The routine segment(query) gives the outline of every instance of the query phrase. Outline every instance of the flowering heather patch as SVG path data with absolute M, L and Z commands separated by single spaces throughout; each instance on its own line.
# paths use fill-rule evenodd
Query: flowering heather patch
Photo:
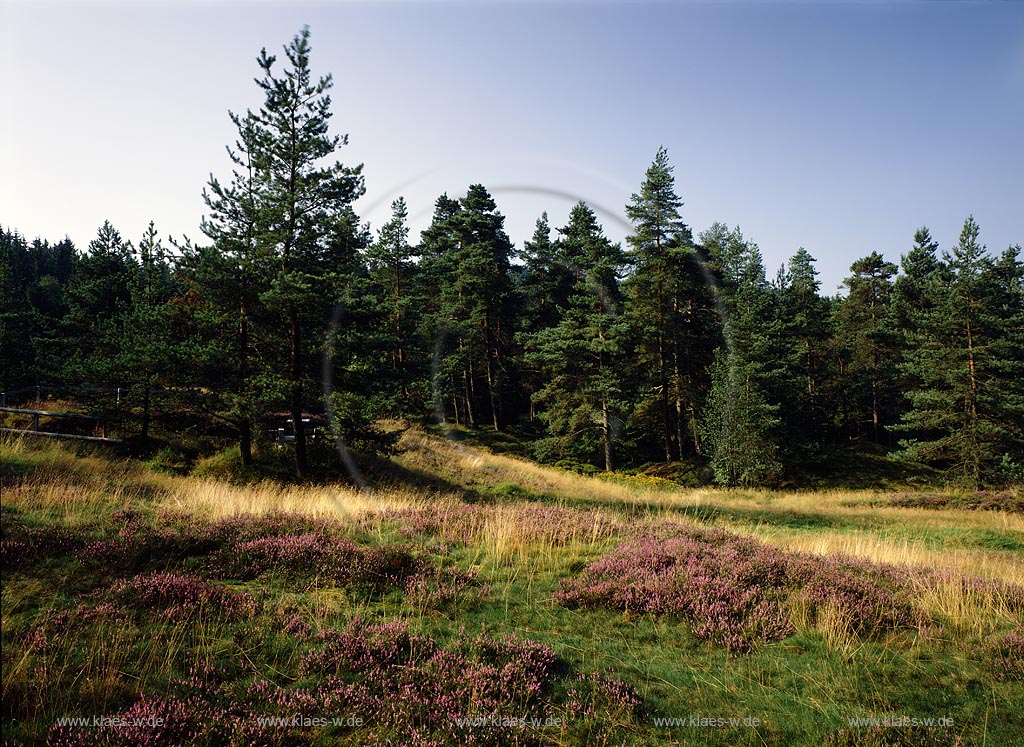
M 532 505 L 513 508 L 473 504 L 447 504 L 426 508 L 390 509 L 362 519 L 364 526 L 380 519 L 400 524 L 406 536 L 422 535 L 438 537 L 446 541 L 468 545 L 486 535 L 488 526 L 496 520 L 501 520 L 514 526 L 516 533 L 531 540 L 561 546 L 576 541 L 588 542 L 600 540 L 616 534 L 620 527 L 601 513 L 567 509 L 555 506 Z
M 149 747 L 161 747 L 187 743 L 194 739 L 197 735 L 191 722 L 189 706 L 183 701 L 155 696 L 143 697 L 121 714 L 125 719 L 124 725 L 105 727 L 87 728 L 80 726 L 63 726 L 56 724 L 52 727 L 47 739 L 47 745 L 51 747 L 78 747 L 82 745 L 96 745 L 101 747 L 130 744 Z
M 485 733 L 472 732 L 470 726 L 459 726 L 456 720 L 468 716 L 502 713 L 536 718 L 550 712 L 554 683 L 561 678 L 562 664 L 549 647 L 513 636 L 495 638 L 482 632 L 477 638 L 445 649 L 429 638 L 411 633 L 405 623 L 389 622 L 370 624 L 356 617 L 344 630 L 326 630 L 319 632 L 320 646 L 302 659 L 300 675 L 327 675 L 324 680 L 366 709 L 361 712 L 369 724 L 385 726 L 396 743 L 415 745 L 516 743 L 515 734 L 501 729 Z M 384 735 L 376 742 L 372 739 L 365 743 L 388 743 Z
M 643 702 L 636 689 L 631 685 L 601 672 L 592 672 L 586 674 L 578 675 L 570 686 L 566 706 L 567 714 L 570 719 L 576 720 L 617 719 L 630 720 L 639 716 L 643 708 Z
M 0 558 L 3 570 L 13 570 L 50 558 L 74 555 L 81 549 L 86 540 L 80 533 L 63 527 L 24 528 L 17 525 L 12 532 L 0 541 Z
M 8 539 L 0 540 L 0 569 L 7 571 L 17 568 L 20 564 L 31 556 L 33 549 L 29 543 L 21 540 Z
M 991 642 L 986 649 L 987 658 L 997 680 L 1004 681 L 1024 681 L 1024 625 L 1014 630 L 1005 634 Z
M 153 521 L 136 511 L 118 511 L 111 515 L 112 522 L 118 529 L 116 536 L 110 539 L 97 540 L 87 545 L 84 555 L 88 560 L 122 569 L 137 570 L 152 564 L 164 564 L 189 558 L 207 556 L 239 542 L 300 532 L 321 531 L 330 526 L 327 522 L 319 521 L 296 515 L 278 514 L 263 516 L 235 516 L 212 523 L 198 520 L 192 515 L 166 511 L 160 512 Z
M 342 630 L 328 628 L 320 631 L 317 636 L 322 645 L 319 650 L 306 656 L 300 665 L 300 674 L 341 674 L 385 669 L 389 667 L 408 663 L 415 655 L 428 656 L 436 651 L 436 645 L 428 638 L 411 635 L 406 623 L 387 623 L 369 624 L 357 616 Z
M 477 602 L 489 593 L 491 587 L 478 583 L 476 571 L 465 572 L 449 567 L 442 568 L 430 568 L 408 577 L 405 581 L 403 590 L 406 600 L 415 606 L 436 609 L 443 609 Z
M 158 520 L 163 525 L 176 528 L 181 534 L 207 540 L 220 547 L 239 542 L 267 537 L 324 532 L 343 529 L 339 523 L 325 519 L 318 519 L 296 513 L 273 513 L 256 516 L 247 514 L 235 515 L 212 522 L 197 521 L 193 515 L 186 513 L 165 511 L 158 514 Z
M 675 614 L 687 620 L 696 636 L 725 646 L 732 652 L 749 652 L 757 642 L 782 639 L 793 630 L 787 611 L 788 601 L 797 594 L 813 610 L 825 604 L 836 608 L 849 620 L 853 631 L 864 633 L 910 625 L 915 619 L 913 610 L 897 593 L 901 571 L 847 558 L 827 558 L 778 550 L 759 542 L 722 531 L 689 529 L 669 526 L 657 527 L 653 533 L 640 533 L 594 563 L 575 578 L 565 579 L 556 597 L 565 607 L 592 608 L 600 607 L 657 614 Z
M 73 608 L 56 609 L 52 608 L 45 610 L 36 620 L 34 625 L 26 630 L 21 636 L 27 649 L 39 654 L 48 655 L 58 652 L 66 645 L 66 639 L 69 633 L 81 627 L 101 622 L 117 625 L 127 624 L 129 620 L 124 607 L 119 604 L 108 602 L 102 602 L 98 604 L 80 604 Z
M 284 727 L 260 724 L 243 704 L 232 701 L 211 702 L 194 693 L 183 698 L 157 695 L 144 695 L 127 709 L 112 718 L 118 719 L 105 726 L 61 725 L 56 723 L 51 727 L 46 744 L 50 747 L 177 747 L 181 745 L 256 745 L 267 747 L 309 743 L 292 738 Z
M 338 677 L 324 677 L 315 686 L 286 688 L 264 679 L 256 679 L 247 689 L 244 701 L 250 703 L 262 715 L 292 715 L 298 713 L 335 713 L 368 714 L 376 710 L 375 700 L 366 687 L 358 683 L 349 683 Z
M 254 615 L 258 607 L 256 599 L 247 593 L 229 590 L 199 577 L 169 573 L 156 573 L 117 580 L 106 592 L 106 596 L 124 608 L 140 611 L 155 610 L 175 619 L 202 611 L 212 612 L 234 618 L 239 618 Z
M 210 565 L 219 576 L 227 578 L 251 579 L 270 574 L 279 574 L 294 579 L 325 578 L 341 584 L 365 585 L 379 587 L 397 584 L 422 569 L 424 562 L 403 549 L 395 547 L 366 547 L 358 545 L 347 538 L 323 533 L 309 533 L 298 535 L 274 536 L 241 541 L 215 553 L 210 559 Z

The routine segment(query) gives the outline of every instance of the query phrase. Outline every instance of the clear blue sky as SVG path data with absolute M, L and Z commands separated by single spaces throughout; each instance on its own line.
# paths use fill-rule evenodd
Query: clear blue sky
M 260 105 L 255 58 L 261 46 L 277 52 L 303 24 L 311 25 L 314 69 L 334 73 L 334 129 L 351 137 L 340 160 L 365 164 L 367 194 L 356 207 L 375 230 L 388 218 L 390 199 L 405 194 L 417 233 L 427 223 L 437 194 L 460 195 L 474 181 L 490 187 L 519 247 L 543 208 L 561 226 L 575 197 L 593 203 L 612 238 L 623 239 L 623 209 L 660 144 L 669 148 L 686 221 L 698 232 L 717 220 L 740 225 L 764 252 L 770 274 L 802 245 L 817 258 L 825 293 L 834 291 L 853 260 L 877 249 L 894 261 L 909 248 L 915 227 L 927 224 L 944 248 L 954 242 L 964 218 L 973 212 L 992 252 L 1024 240 L 1024 3 L 562 3 L 322 2 L 309 5 L 274 3 L 63 3 L 0 0 L 0 222 L 32 237 L 71 237 L 83 248 L 105 218 L 135 241 L 151 218 L 162 233 L 200 239 L 201 191 L 210 173 L 229 174 L 224 147 L 234 136 L 226 112 Z

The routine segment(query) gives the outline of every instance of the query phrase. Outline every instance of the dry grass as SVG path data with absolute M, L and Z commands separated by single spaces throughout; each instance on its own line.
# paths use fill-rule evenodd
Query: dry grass
M 418 508 L 437 501 L 455 499 L 410 490 L 360 491 L 343 486 L 290 486 L 267 482 L 240 486 L 212 480 L 199 481 L 181 478 L 159 501 L 160 507 L 183 511 L 212 519 L 217 519 L 240 514 L 299 513 L 320 518 L 330 518 L 344 522 L 357 519 L 365 514 L 389 509 Z
M 796 631 L 810 631 L 818 634 L 831 649 L 842 653 L 848 657 L 864 644 L 854 631 L 852 613 L 848 610 L 844 610 L 835 605 L 826 604 L 810 605 L 801 596 L 795 596 L 788 605 L 789 617 Z
M 402 452 L 396 459 L 404 465 L 435 474 L 439 473 L 453 480 L 471 487 L 475 485 L 492 486 L 501 482 L 513 483 L 531 492 L 556 498 L 583 499 L 608 503 L 637 502 L 664 492 L 665 481 L 636 480 L 634 484 L 614 482 L 537 464 L 524 459 L 489 452 L 426 433 L 417 429 L 410 429 L 404 432 L 398 444 Z
M 715 517 L 715 523 L 786 549 L 827 555 L 842 554 L 895 565 L 948 570 L 964 575 L 1024 585 L 1024 563 L 1018 553 L 974 549 L 934 549 L 917 537 L 891 539 L 879 527 L 1024 533 L 1024 516 L 999 512 L 869 506 L 880 497 L 871 491 L 831 491 L 784 493 L 768 491 L 666 488 L 664 481 L 616 480 L 589 477 L 470 447 L 411 428 L 402 435 L 399 460 L 402 464 L 470 486 L 507 482 L 556 502 L 590 501 L 605 521 L 624 522 L 621 512 L 599 507 L 638 506 L 651 516 L 686 521 L 696 507 Z M 404 488 L 360 491 L 344 486 L 291 486 L 268 482 L 243 485 L 154 474 L 130 462 L 112 462 L 97 456 L 79 457 L 62 445 L 11 439 L 3 441 L 4 454 L 32 459 L 32 476 L 3 489 L 3 504 L 34 510 L 70 524 L 93 519 L 98 511 L 140 505 L 184 511 L 212 519 L 241 514 L 298 513 L 376 528 L 366 517 L 391 509 L 440 509 L 461 504 L 457 496 Z M 598 523 L 557 544 L 536 533 L 536 528 L 520 520 L 520 509 L 537 503 L 515 501 L 482 508 L 471 532 L 472 545 L 484 557 L 503 566 L 525 561 L 558 563 L 579 556 L 598 539 Z M 999 601 L 956 583 L 921 589 L 921 603 L 956 626 L 977 627 L 977 620 L 1005 619 L 1009 613 Z M 785 517 L 811 515 L 837 518 L 859 528 L 854 531 L 830 528 L 785 526 Z M 746 514 L 763 520 L 744 521 Z
M 884 540 L 867 534 L 836 531 L 800 531 L 781 529 L 775 526 L 749 529 L 735 529 L 776 546 L 792 550 L 810 552 L 822 555 L 843 554 L 888 564 L 934 569 L 949 569 L 968 575 L 986 579 L 997 579 L 1011 583 L 1024 585 L 1024 560 L 1018 555 L 1004 552 L 958 549 L 935 550 L 904 540 Z

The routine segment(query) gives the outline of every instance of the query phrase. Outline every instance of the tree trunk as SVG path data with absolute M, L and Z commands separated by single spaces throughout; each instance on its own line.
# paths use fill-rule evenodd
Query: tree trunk
M 472 368 L 472 361 L 467 361 L 467 368 L 463 369 L 466 417 L 469 426 L 475 428 L 476 424 L 473 399 L 475 398 L 474 378 Z M 460 339 L 460 350 L 462 347 L 462 343 Z
M 684 413 L 682 386 L 682 375 L 679 360 L 679 353 L 677 347 L 675 352 L 674 375 L 674 400 L 676 415 L 676 439 L 679 459 L 683 457 L 684 432 Z
M 150 409 L 151 391 L 148 382 L 143 391 L 142 414 L 141 429 L 140 436 L 143 441 L 148 440 L 149 436 L 150 416 Z
M 878 408 L 877 382 L 873 377 L 871 382 L 872 400 L 872 424 L 873 440 L 875 443 L 879 443 L 879 428 L 880 420 Z
M 981 450 L 978 432 L 978 421 L 977 398 L 978 391 L 973 340 L 973 331 L 970 317 L 968 317 L 966 329 L 967 333 L 968 364 L 971 386 L 969 401 L 969 413 L 970 417 L 969 440 L 970 447 L 969 462 L 971 477 L 976 491 L 981 485 Z
M 663 419 L 662 425 L 665 453 L 665 460 L 667 464 L 672 461 L 672 442 L 669 409 L 668 385 L 666 371 L 664 327 L 664 314 L 662 306 L 662 283 L 659 279 L 657 289 L 658 327 L 658 347 L 660 384 L 662 404 L 661 408 Z
M 239 368 L 239 391 L 242 395 L 243 401 L 248 393 L 246 381 L 248 377 L 249 341 L 249 332 L 248 311 L 246 299 L 247 278 L 243 270 L 239 277 L 239 317 L 238 340 Z M 249 466 L 253 464 L 251 424 L 243 406 L 243 412 L 240 416 L 239 425 L 239 446 L 242 465 Z
M 251 424 L 247 418 L 243 418 L 238 424 L 240 456 L 243 465 L 248 466 L 253 465 L 252 442 L 252 435 Z
M 608 473 L 614 471 L 613 447 L 612 438 L 610 413 L 606 396 L 602 396 L 602 426 L 604 446 L 605 464 L 605 469 Z
M 301 333 L 297 311 L 293 303 L 288 303 L 288 310 L 289 322 L 291 327 L 290 346 L 291 412 L 294 436 L 296 475 L 301 479 L 308 477 L 308 465 L 306 435 L 302 419 L 303 411 L 301 379 L 302 375 L 301 344 Z
M 491 358 L 488 354 L 487 360 L 486 373 L 488 389 L 489 401 L 492 417 L 493 426 L 496 432 L 501 432 L 499 421 L 494 388 L 494 383 Z
M 697 417 L 695 403 L 691 400 L 688 405 L 695 451 L 696 455 L 700 456 L 702 452 L 702 448 L 699 429 L 699 423 Z
M 492 354 L 493 348 L 491 338 L 491 330 L 490 326 L 489 315 L 485 312 L 483 323 L 486 363 L 486 377 L 488 389 L 488 396 L 492 419 L 493 426 L 496 432 L 500 432 L 500 427 L 496 402 L 493 371 Z
M 407 409 L 410 396 L 406 367 L 406 355 L 402 330 L 401 299 L 401 274 L 400 267 L 396 262 L 395 273 L 395 304 L 396 308 L 395 319 L 395 330 L 397 345 L 397 357 L 396 368 L 399 374 L 400 387 L 403 400 L 403 407 Z

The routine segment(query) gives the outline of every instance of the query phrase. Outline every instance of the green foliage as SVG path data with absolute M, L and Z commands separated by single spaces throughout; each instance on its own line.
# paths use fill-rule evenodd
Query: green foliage
M 709 411 L 704 438 L 712 457 L 711 466 L 718 484 L 733 486 L 773 485 L 779 481 L 782 471 L 778 447 L 774 439 L 774 432 L 779 425 L 778 408 L 767 403 L 763 392 L 751 372 L 753 366 L 741 363 L 737 356 L 720 353 L 712 367 L 712 386 L 709 398 Z
M 701 412 L 708 384 L 708 369 L 718 337 L 714 301 L 693 244 L 692 233 L 682 220 L 679 210 L 683 203 L 676 193 L 674 179 L 666 150 L 660 147 L 638 194 L 634 194 L 625 210 L 635 228 L 627 240 L 631 249 L 629 257 L 633 270 L 626 284 L 630 316 L 637 347 L 637 390 L 641 396 L 636 406 L 640 413 L 649 413 L 655 419 L 666 463 L 690 450 L 699 454 Z
M 790 260 L 785 271 L 780 274 L 779 301 L 782 364 L 784 373 L 783 395 L 789 405 L 782 415 L 790 441 L 803 452 L 813 451 L 820 443 L 826 420 L 827 407 L 823 398 L 822 384 L 827 375 L 826 366 L 826 343 L 830 331 L 828 327 L 827 301 L 819 295 L 820 285 L 814 265 L 815 260 L 807 250 L 801 247 Z
M 512 244 L 504 230 L 504 219 L 486 188 L 481 185 L 471 185 L 466 195 L 456 203 L 445 196 L 438 199 L 433 224 L 423 235 L 422 255 L 426 282 L 438 281 L 438 290 L 428 302 L 432 308 L 426 323 L 426 333 L 433 342 L 435 369 L 433 386 L 435 408 L 444 419 L 450 411 L 456 421 L 473 425 L 486 423 L 501 431 L 507 419 L 504 413 L 514 380 L 514 294 L 510 263 Z
M 711 390 L 708 400 L 708 414 L 704 426 L 704 437 L 717 483 L 730 485 L 774 484 L 782 474 L 779 443 L 779 405 L 768 400 L 768 389 L 778 377 L 777 370 L 782 363 L 775 354 L 774 341 L 777 337 L 774 320 L 773 297 L 766 281 L 760 252 L 756 244 L 746 241 L 738 228 L 729 233 L 722 226 L 701 237 L 722 277 L 720 291 L 726 315 L 725 332 L 726 346 L 718 351 L 711 367 Z
M 12 405 L 28 402 L 38 387 L 67 401 L 53 405 L 103 416 L 132 441 L 130 451 L 172 471 L 184 471 L 200 455 L 174 445 L 198 439 L 220 448 L 233 437 L 244 469 L 258 474 L 257 459 L 293 459 L 297 478 L 344 468 L 333 446 L 315 455 L 302 422 L 326 419 L 334 436 L 364 452 L 386 451 L 389 442 L 373 425 L 387 417 L 427 422 L 545 461 L 623 469 L 659 462 L 669 472 L 706 464 L 720 483 L 749 485 L 833 478 L 846 455 L 900 447 L 892 479 L 930 467 L 967 486 L 1024 481 L 1024 270 L 1017 245 L 993 257 L 978 243 L 978 225 L 969 218 L 956 248 L 942 255 L 927 228 L 919 228 L 899 268 L 876 251 L 852 263 L 844 295 L 822 296 L 813 254 L 801 247 L 768 283 L 760 251 L 736 228 L 716 222 L 693 241 L 666 149 L 660 147 L 625 209 L 632 226 L 624 252 L 605 237 L 592 211 L 581 203 L 555 237 L 546 212 L 518 253 L 505 231 L 505 218 L 487 188 L 473 183 L 461 197 L 438 196 L 430 225 L 411 242 L 409 221 L 418 209 L 397 198 L 388 219 L 373 233 L 352 207 L 364 191 L 363 169 L 336 160 L 348 137 L 332 133 L 332 77 L 312 74 L 309 30 L 304 28 L 285 47 L 280 60 L 263 49 L 258 57 L 260 106 L 228 114 L 236 133 L 229 148 L 230 173 L 211 177 L 205 189 L 204 245 L 185 239 L 168 250 L 152 224 L 135 246 L 106 221 L 85 251 L 0 229 L 0 384 Z M 294 442 L 273 451 L 260 448 L 262 421 L 290 418 L 297 424 Z M 874 484 L 876 476 L 857 475 L 849 484 Z
M 837 310 L 837 327 L 836 336 L 844 363 L 842 378 L 843 395 L 853 412 L 851 427 L 853 433 L 860 434 L 865 423 L 873 441 L 877 443 L 883 440 L 884 429 L 895 421 L 896 401 L 896 385 L 900 352 L 899 338 L 892 325 L 893 278 L 898 268 L 876 252 L 872 254 L 853 263 L 850 268 L 853 275 L 843 281 L 849 293 Z
M 1021 342 L 1022 301 L 1021 282 L 1022 269 L 1017 250 L 1010 249 L 996 264 L 978 243 L 979 227 L 971 216 L 965 221 L 958 244 L 943 259 L 926 286 L 933 302 L 919 308 L 913 316 L 912 346 L 905 353 L 904 371 L 920 385 L 907 393 L 910 408 L 904 413 L 900 430 L 908 435 L 901 441 L 902 457 L 944 467 L 952 480 L 976 488 L 986 483 L 1012 481 L 1020 476 L 1019 455 L 1024 452 L 1022 370 L 1024 351 Z
M 572 292 L 560 309 L 561 319 L 556 326 L 541 329 L 528 338 L 526 363 L 539 371 L 544 383 L 533 397 L 541 408 L 540 414 L 553 438 L 545 456 L 570 456 L 586 460 L 594 459 L 600 452 L 606 470 L 615 469 L 614 441 L 628 411 L 630 397 L 623 380 L 628 358 L 630 328 L 622 313 L 623 301 L 618 285 L 625 261 L 620 248 L 605 237 L 592 209 L 580 201 L 571 211 L 568 224 L 561 231 L 554 251 L 564 266 L 576 269 Z

